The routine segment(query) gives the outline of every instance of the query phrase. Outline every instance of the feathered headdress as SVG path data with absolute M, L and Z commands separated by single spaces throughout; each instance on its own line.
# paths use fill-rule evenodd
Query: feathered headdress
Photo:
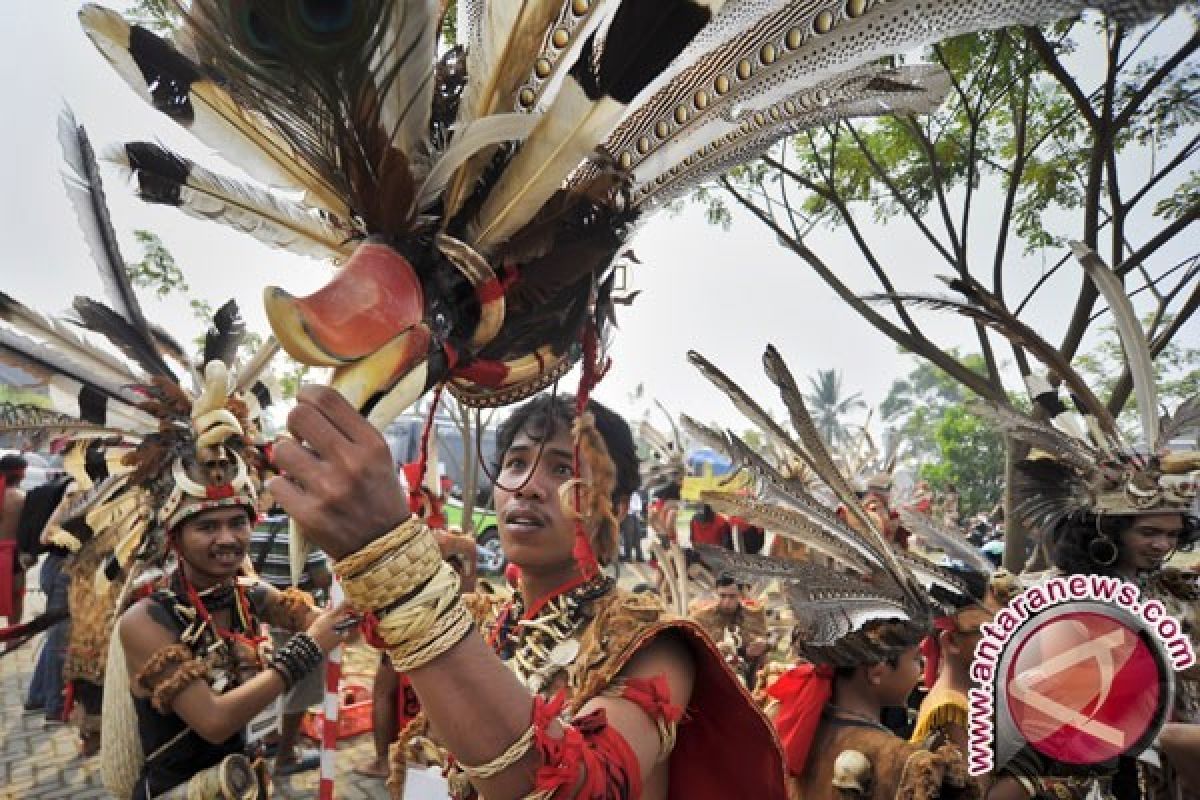
M 63 180 L 112 305 L 89 298 L 75 298 L 73 319 L 52 318 L 0 293 L 0 359 L 21 369 L 47 388 L 51 408 L 6 405 L 0 418 L 0 433 L 20 431 L 68 438 L 63 467 L 75 480 L 74 494 L 51 536 L 57 543 L 74 551 L 84 546 L 97 547 L 109 555 L 103 573 L 112 579 L 135 558 L 162 554 L 163 533 L 196 512 L 227 505 L 247 505 L 254 514 L 255 494 L 252 469 L 257 463 L 258 415 L 271 399 L 259 379 L 277 347 L 271 341 L 232 379 L 232 368 L 246 329 L 234 300 L 217 309 L 195 366 L 179 345 L 145 317 L 132 286 L 112 227 L 97 166 L 87 134 L 66 110 L 60 118 L 59 133 L 67 168 Z M 75 330 L 102 336 L 122 354 L 116 355 Z
M 94 4 L 80 12 L 84 29 L 108 61 L 146 101 L 270 188 L 222 178 L 157 145 L 129 143 L 116 158 L 132 171 L 141 197 L 244 230 L 277 246 L 343 261 L 342 269 L 323 290 L 301 299 L 273 287 L 266 292 L 267 314 L 284 349 L 303 363 L 335 368 L 334 385 L 381 428 L 433 385 L 444 383 L 468 405 L 501 405 L 527 397 L 563 374 L 580 353 L 581 334 L 589 327 L 601 342 L 611 314 L 614 258 L 643 214 L 800 129 L 845 117 L 930 111 L 950 88 L 938 67 L 888 67 L 881 57 L 982 28 L 1048 21 L 1094 5 L 1130 22 L 1176 5 L 1168 0 L 1012 0 L 1006 3 L 844 0 L 792 3 L 773 0 L 520 0 L 458 3 L 459 46 L 437 56 L 444 2 L 197 0 L 177 4 L 184 22 L 172 43 Z
M 841 571 L 810 563 L 731 553 L 720 548 L 700 548 L 715 571 L 781 580 L 797 621 L 796 646 L 812 662 L 848 666 L 882 660 L 920 642 L 934 620 L 969 592 L 956 574 L 890 546 L 876 517 L 865 508 L 821 440 L 791 372 L 771 345 L 763 356 L 767 375 L 779 389 L 794 431 L 787 430 L 724 373 L 697 353 L 689 353 L 689 359 L 765 436 L 770 446 L 764 456 L 730 431 L 717 431 L 684 419 L 695 434 L 727 454 L 738 468 L 752 474 L 756 490 L 753 497 L 727 493 L 705 493 L 704 500 L 814 549 L 836 561 Z M 804 463 L 810 476 L 820 481 L 834 501 L 832 505 L 796 476 L 792 463 Z
M 671 416 L 660 403 L 656 403 L 670 426 L 670 436 L 663 434 L 644 418 L 638 426 L 638 439 L 649 450 L 649 457 L 641 463 L 641 481 L 644 488 L 649 491 L 655 491 L 671 485 L 681 485 L 687 470 L 683 446 L 677 426 Z
M 1013 514 L 1036 530 L 1052 530 L 1062 519 L 1080 513 L 1124 515 L 1167 512 L 1194 513 L 1197 490 L 1200 486 L 1200 451 L 1171 451 L 1172 441 L 1200 427 L 1200 396 L 1186 400 L 1171 414 L 1160 415 L 1151 353 L 1139 320 L 1118 276 L 1091 249 L 1074 242 L 1072 246 L 1085 272 L 1110 307 L 1133 381 L 1140 423 L 1140 442 L 1128 442 L 1109 412 L 1080 375 L 1048 342 L 976 285 L 955 279 L 947 283 L 967 300 L 921 295 L 888 295 L 883 297 L 913 305 L 956 311 L 991 328 L 1034 356 L 1050 370 L 1049 377 L 1031 373 L 1024 376 L 1030 398 L 1049 423 L 1008 406 L 977 403 L 974 409 L 1006 435 L 1031 447 L 1030 455 L 1016 465 Z M 1058 381 L 1067 387 L 1074 410 L 1059 396 Z

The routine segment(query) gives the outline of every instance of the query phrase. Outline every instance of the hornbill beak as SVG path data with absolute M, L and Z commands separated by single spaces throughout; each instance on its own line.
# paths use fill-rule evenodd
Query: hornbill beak
M 298 298 L 277 287 L 267 287 L 264 294 L 266 312 L 275 335 L 288 354 L 303 364 L 335 368 L 332 385 L 375 424 L 383 427 L 419 398 L 429 385 L 445 376 L 431 374 L 428 363 L 433 337 L 425 318 L 425 291 L 411 263 L 401 253 L 379 241 L 368 240 L 359 246 L 327 285 L 307 297 Z
M 280 344 L 295 360 L 308 365 L 335 368 L 332 385 L 377 427 L 382 429 L 434 385 L 448 378 L 460 351 L 467 357 L 495 337 L 504 319 L 504 290 L 485 260 L 463 243 L 440 234 L 436 241 L 438 256 L 424 268 L 428 284 L 439 294 L 474 296 L 477 303 L 464 313 L 455 313 L 436 297 L 428 296 L 422 281 L 408 258 L 384 242 L 370 238 L 359 246 L 327 285 L 308 297 L 297 298 L 276 287 L 267 287 L 264 299 L 268 319 Z

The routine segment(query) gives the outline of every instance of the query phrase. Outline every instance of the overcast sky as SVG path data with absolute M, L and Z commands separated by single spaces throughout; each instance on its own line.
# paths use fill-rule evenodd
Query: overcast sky
M 727 404 L 684 360 L 688 349 L 699 350 L 773 406 L 779 406 L 761 375 L 759 357 L 766 342 L 776 344 L 801 380 L 821 368 L 840 368 L 847 392 L 859 391 L 871 406 L 881 402 L 891 382 L 914 364 L 846 307 L 801 261 L 778 246 L 764 227 L 738 214 L 729 232 L 706 225 L 701 211 L 693 206 L 677 216 L 659 215 L 645 222 L 632 244 L 643 265 L 631 275 L 631 288 L 643 290 L 633 307 L 620 307 L 611 372 L 596 396 L 632 414 L 629 393 L 640 383 L 672 411 L 742 426 Z M 97 146 L 126 139 L 159 139 L 219 171 L 228 167 L 142 103 L 109 68 L 77 26 L 73 0 L 4 0 L 0 14 L 4 40 L 0 60 L 6 78 L 7 122 L 0 130 L 3 151 L 0 225 L 5 248 L 0 258 L 0 287 L 25 303 L 46 311 L 64 310 L 77 293 L 103 298 L 101 286 L 61 186 L 56 118 L 64 102 L 69 103 Z M 321 286 L 331 270 L 320 263 L 270 249 L 230 230 L 136 201 L 114 172 L 104 183 L 127 260 L 142 257 L 130 233 L 139 227 L 157 232 L 178 259 L 194 295 L 216 304 L 236 296 L 252 329 L 268 333 L 260 299 L 264 285 L 277 284 L 299 295 Z M 932 289 L 938 265 L 908 226 L 868 227 L 868 234 L 897 267 L 901 289 Z M 1078 285 L 1079 271 L 1072 265 L 1031 307 L 1028 319 L 1056 342 Z M 842 233 L 820 231 L 808 243 L 865 291 L 872 291 L 852 244 Z M 143 296 L 147 314 L 186 341 L 200 331 L 182 297 L 165 302 Z M 977 350 L 973 330 L 956 319 L 925 314 L 931 336 L 944 344 Z M 1012 286 L 1029 286 L 1060 254 L 1052 252 L 1012 261 Z M 1163 264 L 1195 250 L 1195 237 L 1163 254 Z M 1086 51 L 1072 66 L 1087 75 L 1090 56 Z M 982 221 L 999 203 L 983 202 L 976 213 Z M 1196 324 L 1183 334 L 1193 344 L 1200 344 Z M 1178 35 L 1186 35 L 1187 21 L 1175 20 Z M 1068 219 L 1061 231 L 1075 233 Z M 1133 229 L 1135 244 L 1146 238 Z M 983 235 L 977 246 L 991 247 Z

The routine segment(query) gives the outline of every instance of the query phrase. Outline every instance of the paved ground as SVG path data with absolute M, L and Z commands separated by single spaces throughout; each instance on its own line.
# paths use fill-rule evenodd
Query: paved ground
M 99 757 L 84 759 L 77 752 L 75 728 L 61 724 L 47 726 L 41 713 L 24 712 L 22 704 L 31 678 L 41 637 L 16 653 L 0 658 L 0 800 L 38 800 L 108 798 L 112 796 L 102 787 Z M 369 733 L 342 742 L 338 752 L 338 774 L 335 785 L 335 796 L 341 800 L 364 800 L 389 797 L 382 781 L 357 775 L 352 769 L 370 760 L 374 753 Z M 276 782 L 273 797 L 285 799 L 316 797 L 318 776 L 316 770 Z M 367 647 L 351 648 L 346 661 L 346 670 L 355 681 L 369 685 L 377 655 Z M 45 598 L 34 590 L 27 597 L 27 615 L 41 611 Z

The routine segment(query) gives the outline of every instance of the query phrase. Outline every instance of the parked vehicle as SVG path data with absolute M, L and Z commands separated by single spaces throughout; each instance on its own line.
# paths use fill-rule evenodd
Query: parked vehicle
M 464 445 L 459 428 L 449 419 L 439 416 L 435 422 L 438 439 L 438 456 L 442 475 L 451 481 L 450 496 L 461 498 L 466 468 L 475 468 L 477 476 L 477 491 L 476 506 L 483 507 L 491 503 L 491 482 L 490 477 L 496 457 L 495 430 L 485 429 L 481 436 L 482 459 L 487 468 L 481 469 L 478 462 L 470 465 L 464 464 Z M 421 437 L 426 421 L 424 416 L 406 414 L 397 419 L 383 431 L 396 464 L 400 465 L 417 461 L 420 453 Z

